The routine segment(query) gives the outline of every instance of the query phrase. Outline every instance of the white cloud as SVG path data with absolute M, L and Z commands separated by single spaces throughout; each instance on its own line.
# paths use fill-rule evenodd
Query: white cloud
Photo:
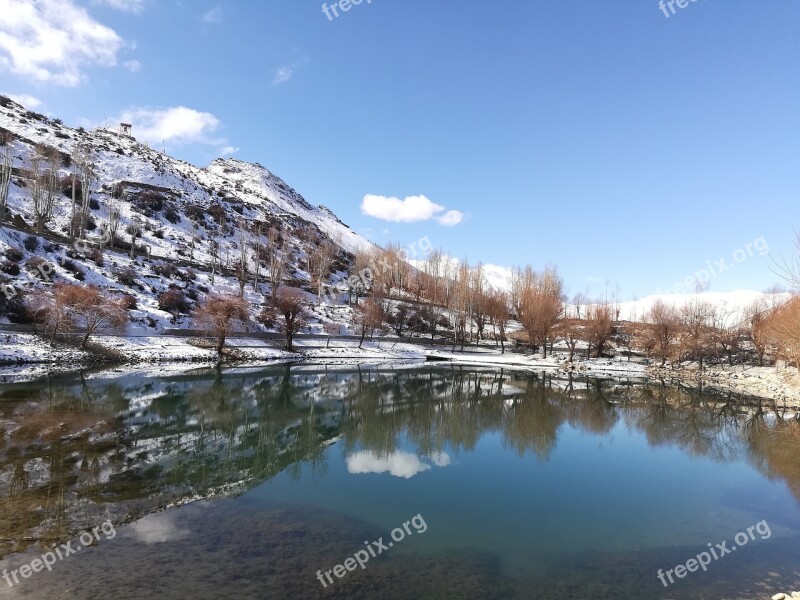
M 439 467 L 445 467 L 450 465 L 452 461 L 450 456 L 444 452 L 439 452 L 430 455 L 429 458 L 433 464 Z
M 182 539 L 188 535 L 190 531 L 178 529 L 174 522 L 172 515 L 165 513 L 157 513 L 146 516 L 132 524 L 133 535 L 136 540 L 146 544 L 161 543 Z
M 106 5 L 114 9 L 122 11 L 136 14 L 140 13 L 144 6 L 145 0 L 94 0 L 94 4 L 99 4 Z
M 454 226 L 462 222 L 464 215 L 463 213 L 457 210 L 450 210 L 435 219 L 442 225 L 447 226 Z
M 35 97 L 27 94 L 4 94 L 13 101 L 19 104 L 28 109 L 35 109 L 43 105 L 43 101 L 42 101 Z
M 283 67 L 276 68 L 273 72 L 273 85 L 279 85 L 288 81 L 292 78 L 294 70 L 292 66 L 281 66 Z
M 415 454 L 403 451 L 397 451 L 388 455 L 384 458 L 380 458 L 373 452 L 362 451 L 351 454 L 347 457 L 348 472 L 352 474 L 381 473 L 389 472 L 391 475 L 408 479 L 417 474 L 432 469 L 431 465 L 424 462 Z M 432 454 L 429 458 L 433 464 L 439 467 L 445 467 L 451 464 L 451 459 L 445 452 Z
M 238 152 L 241 149 L 238 147 L 228 145 L 222 147 L 218 149 L 218 154 L 222 157 L 229 156 Z
M 95 65 L 112 66 L 117 65 L 117 54 L 124 42 L 114 30 L 94 20 L 85 9 L 75 4 L 73 0 L 0 0 L 0 70 L 31 79 L 37 82 L 68 86 L 76 86 L 86 79 L 85 68 Z
M 123 66 L 130 71 L 135 73 L 140 71 L 142 66 L 141 62 L 135 59 L 123 62 Z
M 390 454 L 385 458 L 380 458 L 371 452 L 356 452 L 347 457 L 348 472 L 352 474 L 379 473 L 389 472 L 391 475 L 408 479 L 421 472 L 429 470 L 431 466 L 422 462 L 417 455 L 402 451 Z
M 136 107 L 124 111 L 117 119 L 121 122 L 131 123 L 133 127 L 133 134 L 137 139 L 146 141 L 152 145 L 159 146 L 163 143 L 168 144 L 204 143 L 219 146 L 227 146 L 227 140 L 209 137 L 222 125 L 219 119 L 211 113 L 203 112 L 182 106 L 162 109 L 155 109 Z
M 223 12 L 221 6 L 217 6 L 204 13 L 201 17 L 202 21 L 209 24 L 218 23 L 222 21 Z
M 445 207 L 433 202 L 423 195 L 409 196 L 402 200 L 395 197 L 368 194 L 363 197 L 361 205 L 362 214 L 390 222 L 411 223 L 434 219 L 442 225 L 452 226 L 462 222 L 464 215 L 460 211 L 454 210 L 445 211 Z

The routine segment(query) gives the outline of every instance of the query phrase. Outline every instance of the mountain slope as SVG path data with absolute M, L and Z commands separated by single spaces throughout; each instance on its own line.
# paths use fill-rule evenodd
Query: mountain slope
M 308 256 L 320 243 L 334 244 L 337 254 L 331 279 L 335 281 L 348 271 L 355 251 L 371 248 L 373 244 L 347 227 L 328 208 L 312 206 L 284 181 L 261 166 L 232 159 L 217 159 L 204 169 L 178 160 L 116 131 L 103 128 L 89 131 L 67 127 L 60 122 L 30 111 L 0 95 L 0 134 L 10 131 L 14 173 L 9 194 L 10 215 L 0 233 L 0 285 L 12 286 L 18 298 L 43 286 L 40 272 L 28 268 L 34 255 L 51 262 L 55 281 L 91 284 L 134 297 L 138 308 L 131 313 L 135 323 L 149 330 L 189 324 L 185 315 L 159 309 L 159 296 L 171 287 L 185 292 L 191 304 L 210 293 L 239 292 L 236 275 L 244 239 L 248 274 L 247 295 L 256 314 L 269 292 L 264 249 L 268 230 L 276 228 L 286 243 L 287 273 L 284 283 L 309 288 Z M 38 144 L 61 152 L 59 172 L 64 190 L 42 236 L 25 241 L 34 231 L 30 169 Z M 90 252 L 75 252 L 67 237 L 71 221 L 70 165 L 82 145 L 92 150 L 96 179 L 91 188 L 91 207 L 87 238 Z M 113 249 L 102 243 L 102 232 L 118 209 L 120 225 Z M 130 259 L 131 234 L 139 227 L 134 259 Z M 256 288 L 253 284 L 258 251 L 260 282 Z M 258 239 L 254 225 L 260 226 Z

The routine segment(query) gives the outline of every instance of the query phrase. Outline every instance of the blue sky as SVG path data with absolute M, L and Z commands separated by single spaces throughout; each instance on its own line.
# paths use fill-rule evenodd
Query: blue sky
M 502 265 L 557 263 L 571 292 L 602 293 L 606 279 L 624 300 L 666 289 L 724 257 L 729 265 L 751 244 L 747 258 L 710 280 L 710 290 L 763 289 L 778 281 L 758 248 L 789 256 L 800 210 L 800 3 L 794 0 L 700 0 L 665 16 L 656 0 L 578 1 L 366 0 L 329 21 L 316 0 L 202 2 L 141 0 L 0 0 L 0 92 L 35 97 L 39 111 L 57 115 L 71 125 L 94 125 L 124 117 L 134 121 L 134 132 L 201 166 L 223 153 L 265 165 L 315 204 L 325 204 L 351 226 L 376 241 L 409 244 L 424 237 L 456 257 Z M 34 31 L 43 35 L 45 54 L 29 50 Z M 431 217 L 417 222 L 385 221 L 369 214 L 399 219 Z M 373 197 L 367 215 L 361 207 L 367 195 Z

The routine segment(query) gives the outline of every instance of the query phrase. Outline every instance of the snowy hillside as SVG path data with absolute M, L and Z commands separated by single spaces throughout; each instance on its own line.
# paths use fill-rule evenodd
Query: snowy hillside
M 269 230 L 278 230 L 288 265 L 283 283 L 309 288 L 308 257 L 319 244 L 332 243 L 337 251 L 330 279 L 337 280 L 348 271 L 355 251 L 372 247 L 371 243 L 347 227 L 326 207 L 314 207 L 278 177 L 260 165 L 232 159 L 217 159 L 204 169 L 175 159 L 115 130 L 70 128 L 58 121 L 30 111 L 0 95 L 0 135 L 10 131 L 13 172 L 4 227 L 0 228 L 0 285 L 12 286 L 20 298 L 42 286 L 41 274 L 32 266 L 43 259 L 53 265 L 54 281 L 91 284 L 135 298 L 137 308 L 131 312 L 135 328 L 155 329 L 187 325 L 186 313 L 168 312 L 159 307 L 158 296 L 173 288 L 185 293 L 190 304 L 210 293 L 239 291 L 237 277 L 244 241 L 248 278 L 246 295 L 256 313 L 269 292 L 265 247 Z M 60 152 L 59 178 L 62 182 L 55 208 L 41 235 L 35 235 L 36 219 L 31 200 L 33 160 L 37 147 Z M 90 149 L 95 177 L 90 189 L 91 208 L 86 227 L 89 251 L 76 252 L 68 236 L 72 220 L 71 169 L 82 146 Z M 104 243 L 103 237 L 118 213 L 117 234 L 113 243 Z M 261 273 L 257 287 L 252 280 L 256 271 Z

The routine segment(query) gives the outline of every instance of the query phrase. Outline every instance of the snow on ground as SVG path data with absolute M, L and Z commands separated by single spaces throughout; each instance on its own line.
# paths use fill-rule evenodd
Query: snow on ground
M 652 378 L 662 378 L 666 381 L 696 388 L 701 386 L 724 390 L 729 390 L 772 400 L 790 406 L 800 406 L 800 379 L 797 368 L 785 366 L 781 363 L 775 366 L 765 366 L 737 365 L 723 368 L 719 367 L 705 368 L 701 376 L 695 364 L 681 370 L 661 369 L 652 369 L 648 372 Z

